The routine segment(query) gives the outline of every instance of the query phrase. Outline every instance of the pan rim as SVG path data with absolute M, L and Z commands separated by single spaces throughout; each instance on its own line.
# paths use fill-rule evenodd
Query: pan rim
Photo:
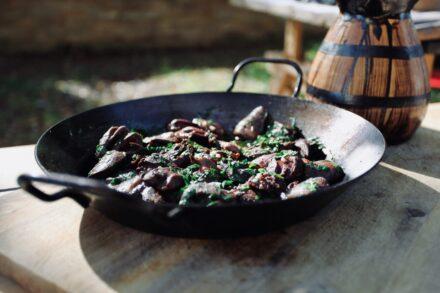
M 379 151 L 377 159 L 375 159 L 373 164 L 364 172 L 356 176 L 338 183 L 314 192 L 306 196 L 288 199 L 268 199 L 260 201 L 247 203 L 234 203 L 209 207 L 199 204 L 189 204 L 184 206 L 171 203 L 160 203 L 156 204 L 143 201 L 140 199 L 127 197 L 125 193 L 119 192 L 106 186 L 109 192 L 120 195 L 134 203 L 138 202 L 147 207 L 149 206 L 156 207 L 187 210 L 204 208 L 208 208 L 212 210 L 216 209 L 249 207 L 255 207 L 263 205 L 275 205 L 285 203 L 291 203 L 302 200 L 312 198 L 323 196 L 332 192 L 343 189 L 357 181 L 362 177 L 366 175 L 380 163 L 384 155 L 387 145 L 384 137 L 377 127 L 367 120 L 359 115 L 342 108 L 329 104 L 323 104 L 291 97 L 264 93 L 238 92 L 203 91 L 205 92 L 189 92 L 185 93 L 150 96 L 118 102 L 96 107 L 70 116 L 56 123 L 42 133 L 36 143 L 34 151 L 34 157 L 41 170 L 46 174 L 53 173 L 45 167 L 38 156 L 38 150 L 42 143 L 42 140 L 54 129 L 67 121 L 95 111 L 101 111 L 104 109 L 114 107 L 118 105 L 127 104 L 135 102 L 140 102 L 145 100 L 171 98 L 181 97 L 190 95 L 192 96 L 215 95 L 229 95 L 239 97 L 243 95 L 259 96 L 269 97 L 279 99 L 290 99 L 300 103 L 317 105 L 319 107 L 329 108 L 352 116 L 363 121 L 377 133 L 380 140 L 376 145 Z M 88 178 L 80 175 L 74 175 L 79 177 Z M 65 173 L 64 174 L 73 175 L 75 174 Z

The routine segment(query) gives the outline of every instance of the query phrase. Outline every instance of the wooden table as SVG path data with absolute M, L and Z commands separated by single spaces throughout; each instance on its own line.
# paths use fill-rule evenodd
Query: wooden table
M 172 238 L 142 233 L 115 223 L 91 209 L 85 211 L 68 198 L 54 203 L 41 202 L 19 190 L 4 192 L 0 196 L 0 291 L 29 290 L 44 292 L 51 291 L 105 292 L 112 291 L 194 292 L 271 291 L 317 292 L 440 292 L 440 143 L 440 103 L 430 105 L 427 116 L 422 126 L 410 141 L 402 145 L 389 147 L 381 164 L 313 218 L 284 230 L 257 237 L 225 240 L 201 240 Z M 26 147 L 0 149 L 2 168 L 12 170 L 8 176 L 13 179 L 21 171 L 35 168 L 30 146 Z M 3 190 L 15 187 L 15 182 L 2 180 L 0 186 Z M 16 167 L 17 157 L 23 162 L 19 171 Z
M 270 14 L 282 18 L 286 20 L 284 37 L 284 50 L 281 55 L 290 59 L 302 62 L 304 57 L 303 46 L 303 24 L 307 24 L 320 27 L 329 28 L 336 20 L 339 14 L 339 9 L 337 6 L 314 3 L 301 2 L 293 0 L 229 0 L 232 5 Z M 435 55 L 440 54 L 437 43 L 440 42 L 440 11 L 425 12 L 413 11 L 411 15 L 420 39 L 424 44 L 425 56 L 430 74 L 432 73 L 435 61 Z M 271 85 L 271 91 L 280 94 L 290 94 L 292 81 L 295 75 L 290 69 L 273 65 L 277 68 L 271 73 L 277 73 Z M 273 52 L 268 55 L 273 57 Z

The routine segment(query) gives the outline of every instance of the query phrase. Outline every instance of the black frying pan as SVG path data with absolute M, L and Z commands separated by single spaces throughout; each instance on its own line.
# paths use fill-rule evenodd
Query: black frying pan
M 350 184 L 373 168 L 380 161 L 385 149 L 385 141 L 379 130 L 363 118 L 345 110 L 330 105 L 313 103 L 296 99 L 302 80 L 302 72 L 298 65 L 290 61 L 281 59 L 250 58 L 241 62 L 234 70 L 232 83 L 227 92 L 207 92 L 151 97 L 119 103 L 93 109 L 64 120 L 46 131 L 39 140 L 36 147 L 36 161 L 47 174 L 43 177 L 22 175 L 17 179 L 21 187 L 40 199 L 46 201 L 53 201 L 66 197 L 72 198 L 85 208 L 93 207 L 108 217 L 123 224 L 145 231 L 163 234 L 190 237 L 224 237 L 257 234 L 287 226 L 312 215 L 336 197 Z M 85 178 L 87 172 L 96 162 L 94 155 L 95 147 L 100 137 L 110 126 L 123 124 L 131 128 L 146 129 L 156 133 L 164 130 L 167 123 L 174 118 L 190 118 L 198 116 L 219 121 L 229 130 L 243 117 L 259 104 L 265 106 L 274 119 L 287 124 L 295 117 L 297 125 L 302 129 L 306 137 L 319 137 L 332 153 L 335 161 L 343 166 L 346 176 L 342 182 L 308 196 L 286 200 L 270 200 L 248 204 L 237 204 L 208 207 L 193 205 L 183 207 L 172 204 L 150 204 L 108 188 L 103 182 Z M 290 64 L 295 68 L 298 74 L 294 97 L 248 93 L 235 93 L 231 92 L 240 69 L 247 64 L 258 61 Z M 66 188 L 53 194 L 48 194 L 34 186 L 34 182 L 45 183 Z

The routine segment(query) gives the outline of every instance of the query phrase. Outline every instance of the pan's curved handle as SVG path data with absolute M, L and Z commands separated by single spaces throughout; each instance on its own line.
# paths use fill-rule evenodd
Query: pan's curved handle
M 70 175 L 54 173 L 49 173 L 51 174 L 40 176 L 35 176 L 24 174 L 20 175 L 17 180 L 19 186 L 36 197 L 44 201 L 52 202 L 65 197 L 70 197 L 86 209 L 88 207 L 92 199 L 89 194 L 100 195 L 108 194 L 109 188 L 102 182 L 92 179 Z M 52 194 L 47 193 L 38 188 L 33 184 L 36 182 L 43 183 L 51 185 L 65 187 L 65 189 Z
M 299 65 L 295 62 L 287 59 L 267 58 L 259 57 L 252 57 L 243 60 L 234 68 L 233 73 L 232 80 L 230 85 L 226 91 L 231 92 L 234 87 L 238 74 L 242 68 L 251 63 L 260 62 L 267 63 L 271 63 L 284 64 L 291 65 L 295 69 L 297 76 L 295 85 L 292 97 L 297 98 L 301 89 L 302 84 L 303 80 L 303 74 L 302 70 Z

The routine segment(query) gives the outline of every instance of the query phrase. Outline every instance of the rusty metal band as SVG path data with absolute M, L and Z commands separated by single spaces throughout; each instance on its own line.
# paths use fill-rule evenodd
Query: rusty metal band
M 430 98 L 430 92 L 423 95 L 414 96 L 396 97 L 391 97 L 387 98 L 374 96 L 352 95 L 344 95 L 340 93 L 328 91 L 326 90 L 314 87 L 315 86 L 307 85 L 307 93 L 317 98 L 330 103 L 342 106 L 368 107 L 391 108 L 397 108 L 414 106 L 418 106 L 426 104 Z
M 423 57 L 424 53 L 423 49 L 421 45 L 405 46 L 398 46 L 394 47 L 386 46 L 361 45 L 343 44 L 337 44 L 328 42 L 324 42 L 320 47 L 319 51 L 328 55 L 341 56 L 357 58 L 361 57 L 374 58 L 382 58 L 393 59 L 408 60 L 414 58 Z

